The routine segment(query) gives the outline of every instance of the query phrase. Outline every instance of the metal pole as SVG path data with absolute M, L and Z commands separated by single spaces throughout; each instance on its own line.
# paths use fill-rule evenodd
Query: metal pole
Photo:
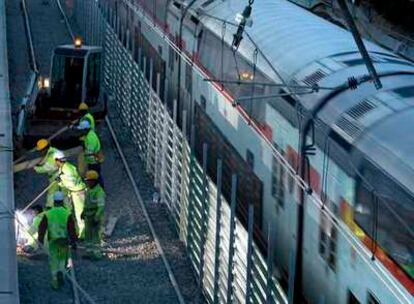
M 199 267 L 199 271 L 198 294 L 198 303 L 201 303 L 202 295 L 203 284 L 204 270 L 204 260 L 207 226 L 208 216 L 205 215 L 208 211 L 208 179 L 207 175 L 208 155 L 208 146 L 205 142 L 203 145 L 203 184 L 201 206 L 201 225 L 200 242 L 201 240 L 200 249 L 200 254 L 199 258 L 200 262 Z
M 267 272 L 266 301 L 268 304 L 272 303 L 272 286 L 273 280 L 272 282 L 273 264 L 273 260 L 274 256 L 273 251 L 272 233 L 273 233 L 272 225 L 270 222 L 268 230 L 268 235 L 267 266 Z
M 237 175 L 233 174 L 232 177 L 231 200 L 230 224 L 229 247 L 229 256 L 227 272 L 228 272 L 227 286 L 227 290 L 226 303 L 232 303 L 233 283 L 234 276 L 233 271 L 234 250 L 235 232 L 235 216 L 237 200 L 236 201 L 237 191 Z
M 213 303 L 219 303 L 219 295 L 218 291 L 219 285 L 219 278 L 220 256 L 220 234 L 221 228 L 220 224 L 221 218 L 221 207 L 222 199 L 221 201 L 222 191 L 222 160 L 218 158 L 217 163 L 217 185 L 216 208 L 216 221 L 215 244 L 215 251 L 214 272 L 214 276 L 213 299 Z
M 251 284 L 253 255 L 253 241 L 254 219 L 254 206 L 253 204 L 249 204 L 248 213 L 248 231 L 247 252 L 247 256 L 246 277 L 246 296 L 245 303 L 250 303 L 251 293 Z
M 344 15 L 344 17 L 347 23 L 355 41 L 364 61 L 369 73 L 373 79 L 376 89 L 380 89 L 383 87 L 376 70 L 361 37 L 357 27 L 346 3 L 345 0 L 338 0 L 338 3 Z

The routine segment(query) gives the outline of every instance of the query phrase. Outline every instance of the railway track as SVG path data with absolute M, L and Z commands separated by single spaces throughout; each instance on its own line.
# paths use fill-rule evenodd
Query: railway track
M 107 202 L 107 213 L 118 218 L 117 229 L 114 234 L 104 245 L 107 258 L 97 262 L 75 259 L 77 280 L 73 271 L 67 274 L 67 281 L 72 283 L 72 288 L 65 287 L 60 293 L 50 290 L 48 282 L 49 277 L 44 254 L 36 261 L 20 256 L 19 265 L 20 293 L 22 303 L 139 303 L 179 303 L 192 302 L 196 290 L 190 267 L 181 244 L 177 239 L 166 220 L 167 214 L 162 206 L 147 206 L 154 190 L 144 174 L 144 168 L 140 165 L 138 177 L 135 165 L 132 171 L 126 159 L 131 159 L 131 150 L 122 151 L 122 141 L 118 137 L 108 117 L 103 125 L 98 128 L 105 151 L 106 158 L 103 168 L 103 175 L 110 181 L 106 182 Z M 50 55 L 55 45 L 72 42 L 77 31 L 66 15 L 65 9 L 59 0 L 39 0 L 27 2 L 23 0 L 28 37 L 28 46 L 32 59 L 32 67 L 41 74 L 46 75 L 49 68 Z M 16 207 L 21 208 L 46 186 L 46 178 L 38 176 L 33 171 L 26 171 L 15 175 L 16 195 Z M 47 11 L 46 16 L 39 20 L 35 18 L 35 12 Z M 137 177 L 141 184 L 145 184 L 146 191 L 142 193 L 135 181 Z M 42 27 L 53 32 L 47 41 L 48 34 L 42 32 Z M 115 130 L 120 127 L 115 120 Z M 174 274 L 178 271 L 179 281 Z M 169 263 L 172 259 L 173 267 Z

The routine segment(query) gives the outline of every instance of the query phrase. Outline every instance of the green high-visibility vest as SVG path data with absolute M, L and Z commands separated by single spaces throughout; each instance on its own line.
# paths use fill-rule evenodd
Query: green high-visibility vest
M 95 216 L 97 213 L 99 217 L 100 216 L 103 215 L 104 208 L 106 195 L 102 187 L 99 184 L 94 187 L 88 189 L 85 201 L 84 213 L 87 217 L 91 216 Z
M 59 185 L 69 190 L 70 191 L 78 191 L 83 190 L 87 187 L 86 186 L 81 177 L 76 167 L 70 163 L 69 162 L 65 162 L 61 168 L 59 170 L 59 176 L 60 180 Z
M 39 165 L 35 166 L 34 169 L 37 173 L 46 173 L 50 176 L 53 176 L 58 170 L 55 159 L 55 155 L 59 150 L 53 147 L 49 147 L 49 148 L 45 156 Z
M 83 120 L 87 120 L 90 124 L 92 130 L 95 130 L 95 120 L 92 114 L 88 112 L 88 113 L 83 116 L 80 120 L 81 123 Z
M 68 238 L 68 233 L 67 226 L 68 220 L 71 214 L 65 207 L 62 206 L 58 207 L 54 207 L 46 212 L 46 216 L 48 225 L 47 234 L 48 232 L 48 240 L 53 240 L 63 238 Z
M 98 162 L 97 157 L 98 152 L 101 150 L 101 143 L 99 138 L 95 131 L 91 129 L 83 139 L 84 142 L 84 146 L 85 160 L 87 164 L 95 164 Z

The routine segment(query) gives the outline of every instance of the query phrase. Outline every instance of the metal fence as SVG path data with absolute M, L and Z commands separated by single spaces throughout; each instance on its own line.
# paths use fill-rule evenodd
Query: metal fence
M 287 303 L 287 299 L 280 285 L 272 274 L 272 262 L 271 253 L 267 260 L 262 256 L 253 241 L 253 206 L 249 210 L 248 230 L 246 230 L 236 217 L 236 204 L 237 176 L 233 174 L 231 202 L 227 202 L 221 193 L 222 181 L 222 164 L 220 159 L 217 164 L 217 180 L 211 180 L 206 173 L 209 147 L 203 144 L 203 164 L 198 163 L 191 142 L 184 134 L 194 134 L 194 130 L 182 130 L 176 125 L 177 105 L 171 114 L 160 98 L 160 76 L 153 72 L 152 63 L 145 60 L 140 64 L 135 60 L 133 48 L 129 44 L 128 30 L 120 26 L 119 17 L 109 8 L 94 0 L 75 0 L 74 15 L 88 43 L 101 44 L 104 50 L 104 87 L 126 127 L 130 129 L 140 157 L 146 164 L 146 168 L 159 192 L 161 201 L 167 205 L 180 238 L 186 245 L 198 281 L 200 293 L 208 303 Z M 145 78 L 146 64 L 150 65 L 150 73 Z M 153 77 L 156 77 L 156 89 L 152 89 Z M 186 120 L 185 110 L 181 116 Z

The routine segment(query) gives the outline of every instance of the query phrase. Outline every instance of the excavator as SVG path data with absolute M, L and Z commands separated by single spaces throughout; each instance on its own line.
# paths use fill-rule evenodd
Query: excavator
M 16 140 L 15 146 L 19 149 L 33 147 L 37 140 L 41 138 L 52 138 L 56 141 L 70 143 L 71 132 L 66 132 L 69 128 L 79 117 L 78 107 L 80 103 L 86 103 L 98 123 L 105 117 L 107 110 L 107 103 L 101 88 L 102 63 L 102 48 L 98 46 L 91 46 L 83 45 L 81 38 L 76 38 L 73 44 L 58 46 L 53 50 L 50 77 L 38 77 L 37 86 L 27 96 L 20 109 L 15 136 Z

